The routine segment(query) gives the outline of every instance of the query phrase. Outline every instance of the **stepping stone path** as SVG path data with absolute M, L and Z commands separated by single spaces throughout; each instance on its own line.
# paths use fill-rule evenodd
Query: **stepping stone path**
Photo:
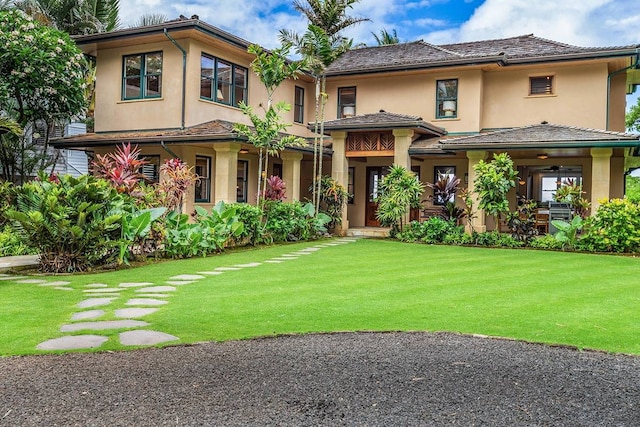
M 121 345 L 130 346 L 150 346 L 179 340 L 179 338 L 163 332 L 144 329 L 151 324 L 139 319 L 156 312 L 170 302 L 164 299 L 176 292 L 178 286 L 185 286 L 207 277 L 216 276 L 249 268 L 256 268 L 265 264 L 277 264 L 287 261 L 295 261 L 303 256 L 310 255 L 322 249 L 354 242 L 354 238 L 341 238 L 330 242 L 303 249 L 293 253 L 284 254 L 265 261 L 216 268 L 212 271 L 202 271 L 195 274 L 181 274 L 170 277 L 162 283 L 144 282 L 122 282 L 116 286 L 100 283 L 85 284 L 82 294 L 87 298 L 77 304 L 78 311 L 71 316 L 70 323 L 61 325 L 60 333 L 92 332 L 82 335 L 68 335 L 48 340 L 37 345 L 36 349 L 45 351 L 87 349 L 98 348 L 111 338 L 94 332 L 127 329 L 131 329 L 118 334 L 118 339 Z M 0 274 L 0 281 L 9 281 L 40 286 L 63 291 L 74 291 L 67 281 L 51 281 L 24 276 L 14 276 L 7 274 Z M 97 320 L 108 316 L 119 320 Z

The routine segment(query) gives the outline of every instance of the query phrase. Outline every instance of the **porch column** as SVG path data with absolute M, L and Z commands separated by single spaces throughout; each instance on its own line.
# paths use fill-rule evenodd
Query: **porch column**
M 342 185 L 346 188 L 348 187 L 348 171 L 349 163 L 346 154 L 346 144 L 347 132 L 331 132 L 331 136 L 333 143 L 332 172 L 332 178 L 338 183 Z M 345 203 L 342 210 L 342 222 L 335 231 L 344 236 L 349 227 L 349 224 L 347 212 L 347 204 Z
M 223 201 L 226 203 L 232 203 L 236 202 L 237 198 L 236 188 L 237 184 L 237 169 L 238 153 L 241 147 L 239 143 L 223 143 L 212 145 L 216 153 L 215 168 L 214 174 L 215 202 Z
M 611 157 L 613 153 L 613 148 L 592 148 L 590 151 L 592 159 L 591 193 L 591 215 L 595 214 L 599 206 L 599 200 L 605 199 L 608 200 L 610 196 Z
M 401 166 L 411 171 L 411 160 L 409 154 L 409 149 L 415 132 L 411 129 L 394 129 L 393 132 L 395 142 L 394 147 L 394 164 Z
M 290 201 L 296 201 L 300 200 L 300 189 L 301 184 L 300 180 L 301 162 L 304 154 L 297 152 L 281 152 L 280 157 L 283 161 L 283 181 L 285 181 L 287 198 Z
M 479 201 L 479 197 L 474 191 L 474 182 L 477 175 L 473 167 L 483 160 L 487 159 L 488 155 L 488 151 L 469 151 L 466 153 L 468 160 L 468 176 L 469 180 L 468 185 L 468 190 L 471 194 L 475 211 L 475 218 L 472 219 L 472 226 L 474 231 L 481 232 L 486 232 L 486 219 L 484 210 L 478 209 Z M 467 232 L 470 233 L 471 231 L 467 225 Z

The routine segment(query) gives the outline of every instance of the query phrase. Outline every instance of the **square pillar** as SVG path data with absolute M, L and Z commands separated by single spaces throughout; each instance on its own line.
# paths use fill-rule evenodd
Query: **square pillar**
M 468 190 L 470 193 L 472 198 L 475 211 L 475 218 L 472 219 L 472 228 L 477 232 L 486 232 L 486 218 L 484 210 L 478 208 L 479 204 L 479 197 L 475 191 L 475 186 L 474 182 L 477 175 L 473 167 L 478 164 L 482 160 L 486 160 L 488 156 L 488 151 L 468 151 L 466 154 L 469 161 L 468 164 L 468 176 L 469 180 L 468 185 Z M 469 233 L 472 231 L 467 227 L 467 232 Z
M 287 151 L 288 152 L 281 152 L 280 157 L 283 161 L 283 181 L 285 181 L 287 198 L 290 201 L 296 201 L 300 200 L 301 182 L 300 177 L 301 165 L 301 161 L 303 157 L 303 153 Z
M 346 154 L 346 144 L 347 132 L 332 132 L 331 136 L 333 143 L 332 172 L 332 178 L 338 183 L 348 189 L 348 171 L 349 163 Z M 349 223 L 347 215 L 347 204 L 345 203 L 342 210 L 342 222 L 335 231 L 344 236 L 349 227 Z
M 394 129 L 393 132 L 395 142 L 394 145 L 394 164 L 401 166 L 411 171 L 411 160 L 409 154 L 409 149 L 413 139 L 414 133 L 413 129 Z
M 591 215 L 595 214 L 599 206 L 601 200 L 609 200 L 610 196 L 611 158 L 613 152 L 613 148 L 592 148 L 590 151 L 592 159 L 591 192 Z
M 214 144 L 213 147 L 216 154 L 214 175 L 215 179 L 214 183 L 215 193 L 214 202 L 224 201 L 226 203 L 235 203 L 237 199 L 236 186 L 237 188 L 237 169 L 238 155 L 241 145 L 237 143 L 222 143 L 220 144 Z

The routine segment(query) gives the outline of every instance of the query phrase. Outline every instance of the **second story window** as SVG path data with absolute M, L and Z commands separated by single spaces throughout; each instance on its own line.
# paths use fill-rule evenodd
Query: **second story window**
M 436 80 L 436 118 L 457 118 L 458 113 L 457 109 L 458 95 L 458 79 L 450 79 L 446 80 Z
M 247 69 L 215 57 L 203 54 L 201 57 L 201 75 L 200 94 L 201 98 L 233 106 L 238 106 L 241 101 L 247 102 Z
M 153 98 L 157 98 L 161 96 L 162 82 L 162 52 L 154 52 L 142 54 L 124 56 L 123 61 L 123 81 L 122 100 Z
M 294 122 L 299 123 L 304 123 L 304 89 L 300 87 L 296 86 L 295 88 L 294 109 Z
M 529 95 L 549 95 L 553 94 L 553 76 L 548 75 L 550 76 L 530 77 L 530 86 Z
M 338 89 L 338 117 L 341 118 L 351 117 L 355 116 L 356 112 L 356 87 L 343 87 Z

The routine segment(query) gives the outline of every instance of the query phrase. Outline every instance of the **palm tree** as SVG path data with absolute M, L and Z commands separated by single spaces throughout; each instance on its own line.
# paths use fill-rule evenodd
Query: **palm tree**
M 137 21 L 129 27 L 131 28 L 147 26 L 158 25 L 165 23 L 168 19 L 166 15 L 158 13 L 151 13 L 149 14 L 145 14 L 139 17 Z
M 374 37 L 376 41 L 379 46 L 386 45 L 399 44 L 400 42 L 399 38 L 395 29 L 392 30 L 392 33 L 390 33 L 385 29 L 380 30 L 380 36 L 375 33 L 371 33 Z
M 289 43 L 296 47 L 297 53 L 302 55 L 310 72 L 314 75 L 316 86 L 316 101 L 314 138 L 313 199 L 316 213 L 318 212 L 321 188 L 322 162 L 323 145 L 320 143 L 324 133 L 324 112 L 327 99 L 326 90 L 326 68 L 342 54 L 352 47 L 352 40 L 342 37 L 339 33 L 343 30 L 355 24 L 369 20 L 365 18 L 358 18 L 347 16 L 346 11 L 361 0 L 294 0 L 294 8 L 306 16 L 309 21 L 307 32 L 302 37 L 293 32 L 284 30 L 280 30 L 280 39 L 282 43 Z
M 116 30 L 119 26 L 119 0 L 14 0 L 13 6 L 23 11 L 35 19 L 44 24 L 55 27 L 72 35 L 88 34 Z

